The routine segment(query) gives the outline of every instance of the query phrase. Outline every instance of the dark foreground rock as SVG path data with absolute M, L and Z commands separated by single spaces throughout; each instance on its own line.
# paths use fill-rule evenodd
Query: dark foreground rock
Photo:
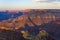
M 25 40 L 22 35 L 22 34 L 15 31 L 8 30 L 4 30 L 0 32 L 0 40 Z

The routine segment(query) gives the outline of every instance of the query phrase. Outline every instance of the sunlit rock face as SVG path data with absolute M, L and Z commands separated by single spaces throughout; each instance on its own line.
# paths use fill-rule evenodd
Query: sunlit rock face
M 55 21 L 56 17 L 55 15 L 48 13 L 47 13 L 43 10 L 33 10 L 26 15 L 28 17 L 25 19 L 29 20 L 28 19 L 29 16 L 33 22 L 38 25 L 40 25 L 44 23 L 49 23 L 47 22 Z M 31 24 L 30 21 L 27 21 L 28 24 L 30 23 L 31 25 L 32 23 Z
M 47 12 L 47 10 L 40 10 L 40 9 L 32 9 L 29 12 L 24 12 L 25 14 L 22 15 L 22 14 L 18 14 L 23 12 L 20 12 L 16 14 L 17 13 L 13 14 L 11 13 L 12 16 L 9 16 L 11 14 L 7 12 L 8 13 L 2 14 L 3 16 L 5 15 L 6 16 L 6 14 L 9 14 L 7 16 L 8 18 L 7 20 L 4 20 L 0 22 L 0 27 L 1 29 L 6 29 L 6 30 L 14 30 L 20 28 L 20 27 L 24 27 L 25 24 L 28 24 L 29 26 L 34 26 L 35 23 L 36 25 L 41 25 L 46 23 L 49 23 L 49 22 L 56 21 L 56 23 L 58 23 L 59 24 L 60 22 L 58 22 L 56 21 L 57 18 L 59 20 L 59 16 L 57 16 L 54 14 L 49 12 Z M 30 17 L 31 21 L 29 20 Z M 3 17 L 0 17 L 3 18 Z M 31 22 L 31 21 L 33 21 Z M 34 22 L 32 23 L 32 22 Z M 53 10 L 52 10 L 53 11 Z M 2 20 L 2 19 L 1 19 Z M 33 24 L 34 23 L 34 24 Z

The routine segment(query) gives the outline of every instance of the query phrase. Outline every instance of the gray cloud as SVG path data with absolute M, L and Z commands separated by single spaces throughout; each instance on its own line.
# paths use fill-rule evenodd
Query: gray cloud
M 60 0 L 35 0 L 33 1 L 40 2 L 60 2 Z

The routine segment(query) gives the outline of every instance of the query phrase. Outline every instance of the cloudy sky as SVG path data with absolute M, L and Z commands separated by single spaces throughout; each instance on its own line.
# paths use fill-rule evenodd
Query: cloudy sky
M 58 0 L 0 0 L 0 10 L 4 10 L 8 9 L 8 10 L 12 9 L 10 10 L 15 9 L 16 10 L 17 9 L 21 10 L 22 9 L 60 9 L 60 1 Z

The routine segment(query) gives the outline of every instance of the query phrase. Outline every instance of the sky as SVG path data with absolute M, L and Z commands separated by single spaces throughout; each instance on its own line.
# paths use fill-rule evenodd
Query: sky
M 28 9 L 60 9 L 60 0 L 0 0 L 0 10 L 15 10 Z

